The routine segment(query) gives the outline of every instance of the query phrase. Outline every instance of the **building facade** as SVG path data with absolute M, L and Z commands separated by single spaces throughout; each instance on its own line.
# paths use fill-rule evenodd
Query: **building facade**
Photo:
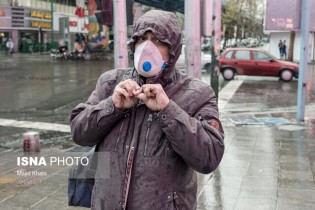
M 279 58 L 280 56 L 278 45 L 280 40 L 282 41 L 286 40 L 287 46 L 287 52 L 290 47 L 294 47 L 293 52 L 293 61 L 300 61 L 301 35 L 300 29 L 301 21 L 301 0 L 279 0 L 275 1 L 271 0 L 266 0 L 265 32 L 270 35 L 270 43 L 268 51 Z M 315 12 L 311 12 L 315 10 L 315 1 L 309 1 L 310 15 L 309 42 L 307 43 L 309 51 L 308 58 L 308 62 L 315 61 L 315 22 L 313 21 L 315 18 Z M 290 40 L 290 35 L 293 30 L 295 33 L 295 37 L 293 46 L 289 46 Z
M 59 39 L 62 39 L 70 44 L 72 41 L 75 33 L 82 33 L 86 34 L 88 30 L 87 31 L 88 20 L 85 0 L 83 0 L 83 15 L 77 15 L 78 4 L 77 6 L 78 1 L 74 0 L 4 0 L 0 2 L 0 35 L 2 34 L 0 46 L 3 50 L 6 41 L 11 38 L 14 44 L 14 52 L 37 52 L 48 51 L 53 47 L 57 47 Z

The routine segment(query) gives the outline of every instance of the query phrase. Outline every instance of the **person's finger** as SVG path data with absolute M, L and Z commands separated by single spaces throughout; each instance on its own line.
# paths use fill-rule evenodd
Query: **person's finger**
M 120 95 L 124 96 L 125 98 L 130 99 L 130 94 L 126 91 L 127 90 L 120 87 L 117 87 L 115 91 L 117 93 Z
M 126 90 L 131 97 L 132 95 L 132 89 L 130 84 L 128 83 L 132 80 L 129 79 L 124 81 L 123 80 L 120 84 L 119 82 L 118 88 L 119 87 Z
M 130 85 L 133 95 L 134 93 L 135 92 L 140 89 L 142 88 L 137 84 L 138 83 L 132 80 L 131 79 L 128 83 L 128 85 Z
M 129 94 L 131 97 L 133 94 L 133 93 L 139 86 L 136 82 L 130 79 L 129 79 L 127 80 L 126 80 L 120 83 L 119 87 L 120 87 L 126 90 Z
M 140 94 L 140 92 L 141 94 L 143 90 L 140 86 L 139 88 L 136 88 L 136 89 L 133 93 L 135 96 Z
M 147 96 L 143 93 L 141 93 L 135 96 L 135 97 L 139 99 L 145 103 L 147 103 L 148 99 L 149 100 Z
M 143 91 L 146 95 L 148 97 L 155 97 L 156 95 L 156 87 L 153 85 L 146 85 L 143 89 Z

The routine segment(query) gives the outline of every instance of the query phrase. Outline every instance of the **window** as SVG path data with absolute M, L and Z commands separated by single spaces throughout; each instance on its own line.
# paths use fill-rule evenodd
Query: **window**
M 272 58 L 265 54 L 261 52 L 254 52 L 254 59 L 257 60 L 261 60 L 268 61 L 272 59 Z
M 250 60 L 250 51 L 245 51 L 239 50 L 241 51 L 236 51 L 235 55 L 235 59 L 242 60 Z
M 231 59 L 232 57 L 232 55 L 234 51 L 229 51 L 225 56 L 225 58 Z

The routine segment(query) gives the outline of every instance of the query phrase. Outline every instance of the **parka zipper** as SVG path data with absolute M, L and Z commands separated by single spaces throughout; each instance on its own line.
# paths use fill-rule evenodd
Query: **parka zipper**
M 175 204 L 176 210 L 179 210 L 179 204 L 178 197 L 176 192 L 173 192 L 173 197 Z
M 144 157 L 148 156 L 147 155 L 147 148 L 148 136 L 149 138 L 151 124 L 153 120 L 153 114 L 149 114 L 149 116 L 147 120 L 149 123 L 145 138 L 144 154 Z
M 117 148 L 120 138 L 123 126 L 125 121 L 123 121 L 121 127 L 120 127 L 118 136 L 116 142 L 114 151 L 116 152 Z

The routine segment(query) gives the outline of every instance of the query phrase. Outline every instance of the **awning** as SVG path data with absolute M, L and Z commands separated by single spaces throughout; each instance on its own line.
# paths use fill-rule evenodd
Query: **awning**
M 134 1 L 145 5 L 154 7 L 168 11 L 176 11 L 184 14 L 184 0 L 136 0 Z

